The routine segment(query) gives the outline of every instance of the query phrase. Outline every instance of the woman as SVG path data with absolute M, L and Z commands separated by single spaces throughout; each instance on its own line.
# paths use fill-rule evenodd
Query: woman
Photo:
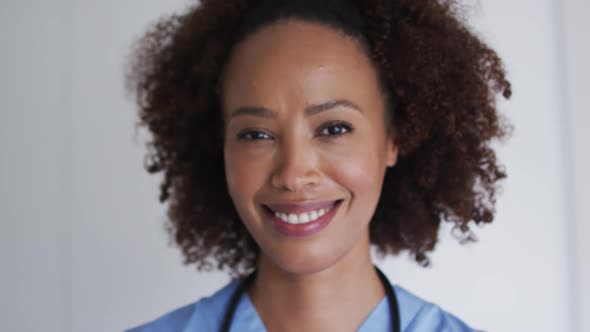
M 213 295 L 173 311 L 132 331 L 470 331 L 470 327 L 453 315 L 391 283 L 371 262 L 371 244 L 383 255 L 408 250 L 420 265 L 428 265 L 427 253 L 435 248 L 440 220 L 452 221 L 467 242 L 471 237 L 468 222 L 491 223 L 498 181 L 505 176 L 489 143 L 506 134 L 494 102 L 496 92 L 507 98 L 512 94 L 499 57 L 463 26 L 453 0 L 204 0 L 184 14 L 162 20 L 139 42 L 128 82 L 137 96 L 141 121 L 154 135 L 146 168 L 151 172 L 164 172 L 160 201 L 169 201 L 170 232 L 184 252 L 186 264 L 196 263 L 199 269 L 228 269 L 237 278 Z

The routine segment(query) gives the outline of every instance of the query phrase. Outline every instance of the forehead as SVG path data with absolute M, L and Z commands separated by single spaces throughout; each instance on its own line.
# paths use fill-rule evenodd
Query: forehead
M 371 62 L 362 49 L 359 42 L 334 29 L 319 24 L 293 20 L 287 20 L 267 26 L 247 37 L 234 50 L 227 64 L 223 85 L 224 104 L 230 107 L 235 103 L 246 103 L 267 102 L 274 97 L 284 100 L 305 98 L 316 101 L 332 97 L 348 97 L 356 95 L 360 97 L 373 97 L 378 87 L 375 73 Z

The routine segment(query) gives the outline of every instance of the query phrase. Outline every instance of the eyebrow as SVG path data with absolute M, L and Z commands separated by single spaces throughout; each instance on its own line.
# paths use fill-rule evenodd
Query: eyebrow
M 312 105 L 306 107 L 305 112 L 305 116 L 310 116 L 339 106 L 343 106 L 360 112 L 362 113 L 362 109 L 352 102 L 348 100 L 344 99 L 338 99 L 325 102 L 320 104 Z M 267 108 L 254 106 L 243 106 L 238 108 L 232 112 L 230 118 L 233 118 L 244 115 L 249 115 L 267 118 L 277 118 L 277 113 Z

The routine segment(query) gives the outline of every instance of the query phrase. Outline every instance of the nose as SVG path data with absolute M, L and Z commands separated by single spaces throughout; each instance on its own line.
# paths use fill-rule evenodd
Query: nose
M 282 144 L 276 156 L 277 160 L 275 169 L 271 180 L 273 187 L 277 188 L 284 191 L 301 192 L 317 186 L 320 181 L 320 174 L 317 168 L 317 157 L 309 143 L 306 142 L 293 140 L 293 141 Z

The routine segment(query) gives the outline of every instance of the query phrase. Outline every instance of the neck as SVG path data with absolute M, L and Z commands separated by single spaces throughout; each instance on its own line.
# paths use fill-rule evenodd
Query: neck
M 252 286 L 248 291 L 249 296 L 266 327 L 268 331 L 349 331 L 356 330 L 374 308 L 385 296 L 385 292 L 373 265 L 370 254 L 370 246 L 367 240 L 367 244 L 354 248 L 347 255 L 331 266 L 318 272 L 299 274 L 286 271 L 275 265 L 267 258 L 262 255 L 259 261 L 257 277 Z

